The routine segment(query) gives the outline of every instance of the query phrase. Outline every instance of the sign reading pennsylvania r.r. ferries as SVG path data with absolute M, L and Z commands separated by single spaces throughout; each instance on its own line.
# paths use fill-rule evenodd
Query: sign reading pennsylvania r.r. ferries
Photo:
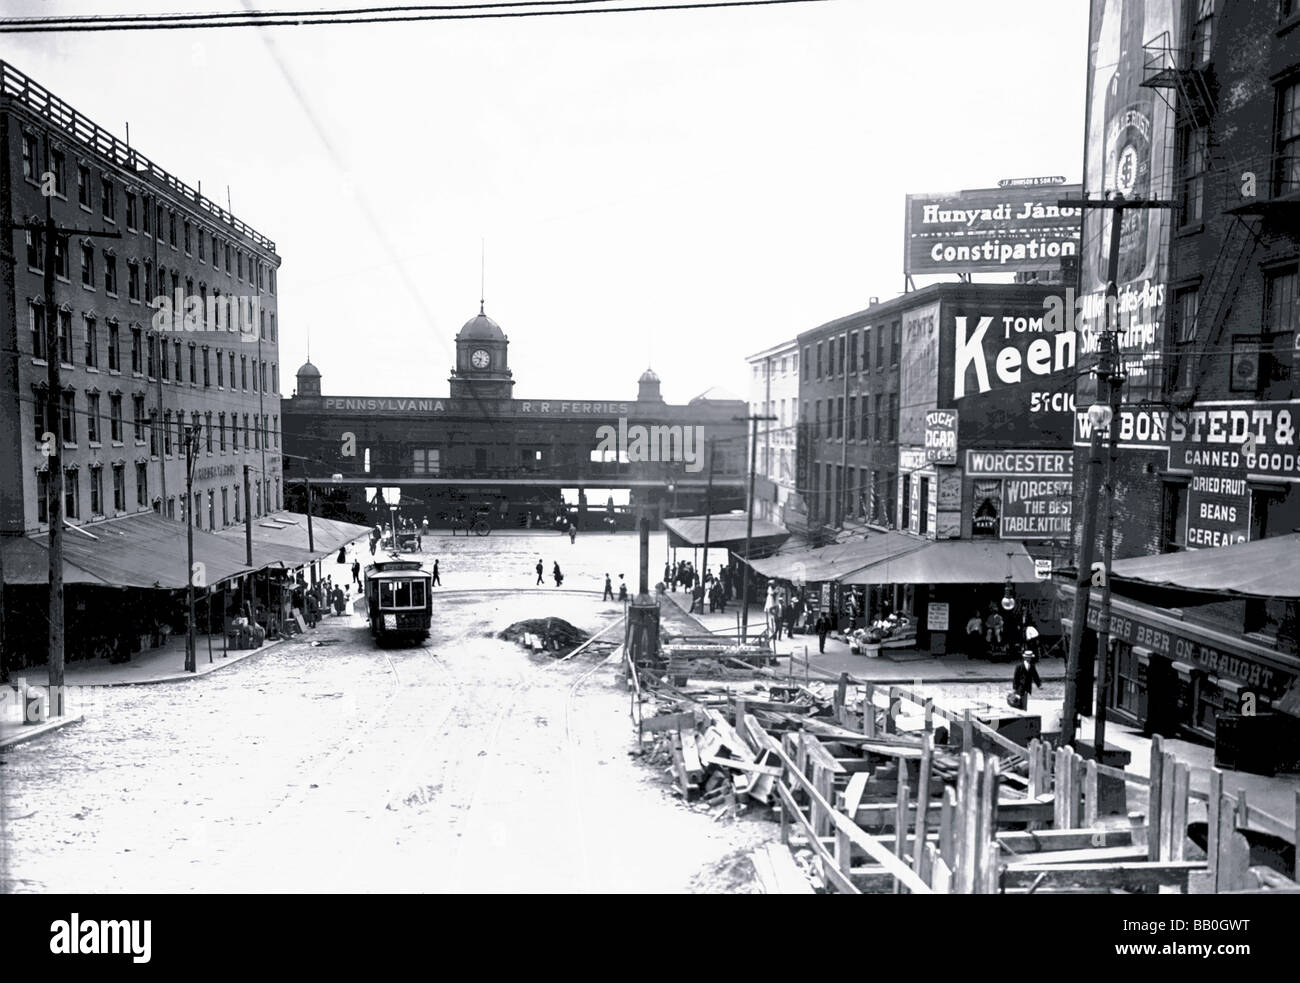
M 483 406 L 499 410 L 505 414 L 527 414 L 561 416 L 627 416 L 635 405 L 625 402 L 533 400 L 485 400 L 481 402 L 469 399 L 381 397 L 322 397 L 322 410 L 329 410 L 395 414 L 460 413 L 481 412 Z
M 1300 483 L 1300 400 L 1285 401 L 1212 401 L 1194 404 L 1189 410 L 1174 412 L 1155 408 L 1123 407 L 1119 415 L 1118 446 L 1126 448 L 1168 451 L 1168 470 L 1191 475 L 1219 470 L 1242 472 L 1249 478 Z M 1088 446 L 1092 429 L 1085 410 L 1075 413 L 1075 446 Z

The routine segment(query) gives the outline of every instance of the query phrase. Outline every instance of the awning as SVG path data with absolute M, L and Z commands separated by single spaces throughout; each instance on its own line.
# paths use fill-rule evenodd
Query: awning
M 923 540 L 920 547 L 906 552 L 894 554 L 839 578 L 844 584 L 952 584 L 1005 582 L 1009 572 L 1012 583 L 1030 583 L 1036 580 L 1034 562 L 1021 542 L 1000 540 L 955 540 L 933 541 Z M 916 537 L 907 537 L 917 543 Z
M 899 556 L 922 548 L 926 542 L 903 533 L 891 532 L 874 532 L 863 538 L 821 547 L 780 552 L 764 559 L 757 559 L 750 562 L 751 567 L 764 576 L 797 582 L 818 582 L 839 580 L 848 574 L 889 557 Z
M 1250 597 L 1300 599 L 1300 534 L 1290 534 L 1234 545 L 1141 557 L 1115 561 L 1112 566 L 1112 577 L 1119 581 L 1128 581 L 1156 586 Z
M 148 512 L 65 529 L 63 540 L 64 584 L 88 584 L 134 588 L 181 589 L 189 583 L 186 525 Z M 241 545 L 198 528 L 193 531 L 193 562 L 201 565 L 202 585 L 213 586 L 225 580 L 251 572 Z M 4 549 L 5 581 L 12 584 L 48 585 L 48 534 L 0 540 L 0 548 Z M 256 569 L 270 565 L 272 559 L 264 557 Z
M 310 550 L 306 514 L 278 511 L 252 520 L 253 557 L 256 563 L 280 562 L 287 566 L 298 566 L 333 554 L 341 547 L 368 535 L 371 527 L 312 516 L 311 543 Z M 231 542 L 238 541 L 242 550 L 247 530 L 242 524 L 219 531 L 217 536 Z
M 726 548 L 743 548 L 746 538 L 748 515 L 744 512 L 732 512 L 708 516 L 709 533 L 708 545 Z M 701 515 L 666 519 L 664 523 L 668 533 L 668 544 L 674 548 L 704 546 L 706 517 Z M 756 518 L 753 523 L 751 543 L 753 551 L 763 551 L 777 546 L 788 538 L 789 532 L 779 525 Z

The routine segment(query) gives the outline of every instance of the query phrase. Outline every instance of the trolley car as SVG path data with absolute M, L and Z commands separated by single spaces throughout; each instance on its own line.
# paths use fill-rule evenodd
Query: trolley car
M 366 595 L 372 635 L 379 641 L 422 640 L 428 636 L 431 624 L 431 574 L 423 570 L 419 560 L 395 558 L 378 560 L 366 569 Z

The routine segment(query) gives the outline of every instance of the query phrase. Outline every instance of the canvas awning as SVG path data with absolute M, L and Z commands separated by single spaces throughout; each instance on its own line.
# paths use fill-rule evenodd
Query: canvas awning
M 290 566 L 302 565 L 334 553 L 340 548 L 369 534 L 370 527 L 362 525 L 312 516 L 311 542 L 310 550 L 306 514 L 280 511 L 252 520 L 253 553 L 255 562 L 275 560 Z M 242 550 L 246 535 L 243 524 L 223 529 L 215 535 L 229 541 L 238 541 Z
M 1119 581 L 1128 581 L 1162 587 L 1250 597 L 1300 599 L 1300 532 L 1250 542 L 1219 547 L 1140 557 L 1115 561 L 1112 566 L 1112 577 Z
M 780 552 L 764 559 L 752 560 L 750 566 L 765 577 L 801 582 L 812 583 L 837 580 L 863 567 L 893 556 L 897 556 L 922 548 L 926 542 L 900 532 L 874 532 L 863 538 L 816 548 L 810 548 Z
M 854 571 L 839 579 L 844 584 L 952 584 L 1005 582 L 1009 572 L 1012 583 L 1030 583 L 1036 580 L 1033 560 L 1021 542 L 1001 540 L 953 540 L 931 541 L 906 537 L 922 544 L 919 548 L 891 555 Z
M 111 519 L 65 530 L 63 537 L 64 583 L 136 588 L 180 589 L 189 583 L 186 525 L 150 512 Z M 242 546 L 200 529 L 193 530 L 193 556 L 196 564 L 201 563 L 202 584 L 209 586 L 272 564 L 271 557 L 264 558 L 254 569 L 247 566 Z M 5 579 L 8 584 L 48 585 L 48 533 L 38 536 L 6 538 L 0 544 L 5 552 Z
M 743 549 L 746 538 L 748 515 L 744 512 L 732 512 L 708 516 L 708 544 L 712 547 Z M 667 531 L 669 545 L 676 548 L 704 546 L 706 517 L 702 515 L 665 519 L 664 524 Z M 753 523 L 751 543 L 753 551 L 763 551 L 777 546 L 789 537 L 789 533 L 784 527 L 756 518 Z

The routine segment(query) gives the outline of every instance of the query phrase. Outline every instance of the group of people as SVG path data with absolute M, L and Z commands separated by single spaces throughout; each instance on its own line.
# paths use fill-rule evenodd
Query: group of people
M 619 574 L 619 578 L 618 593 L 617 597 L 620 602 L 626 602 L 629 596 L 627 586 L 623 574 Z M 605 574 L 604 591 L 602 600 L 614 600 L 614 595 L 613 587 L 609 572 Z
M 563 582 L 563 574 L 557 560 L 553 565 L 552 574 L 555 584 L 557 588 L 561 586 Z M 540 556 L 535 566 L 537 576 L 536 585 L 544 585 L 544 564 Z

